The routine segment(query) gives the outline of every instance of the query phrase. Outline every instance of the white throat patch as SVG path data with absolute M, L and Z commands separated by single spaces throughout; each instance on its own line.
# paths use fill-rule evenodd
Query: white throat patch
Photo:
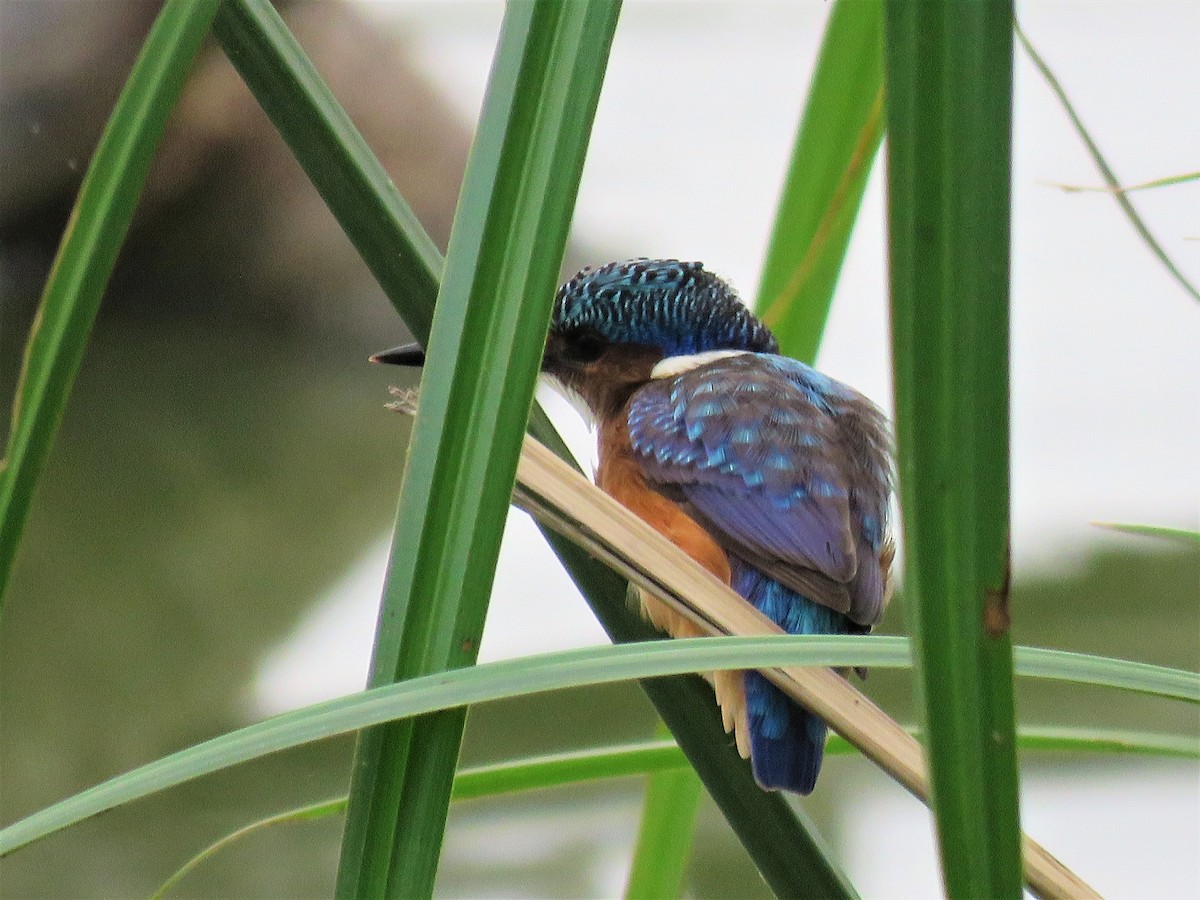
M 590 431 L 596 427 L 595 415 L 581 395 L 576 391 L 568 386 L 555 376 L 543 372 L 538 375 L 538 384 L 551 388 L 563 398 L 577 411 Z
M 696 354 L 667 357 L 663 359 L 654 366 L 651 372 L 651 379 L 674 377 L 699 367 L 722 359 L 745 354 L 751 351 L 731 350 L 714 350 Z

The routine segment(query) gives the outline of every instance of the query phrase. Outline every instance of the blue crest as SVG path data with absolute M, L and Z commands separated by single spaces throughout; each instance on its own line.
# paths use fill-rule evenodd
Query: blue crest
M 730 285 L 704 268 L 701 262 L 636 259 L 582 270 L 561 287 L 556 296 L 552 327 L 557 330 L 592 328 L 611 342 L 647 344 L 661 347 L 665 356 L 678 356 L 723 349 L 778 353 L 778 343 L 769 330 L 746 308 Z

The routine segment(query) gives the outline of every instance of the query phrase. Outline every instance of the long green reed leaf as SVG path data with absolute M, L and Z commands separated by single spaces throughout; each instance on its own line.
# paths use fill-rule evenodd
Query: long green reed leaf
M 662 740 L 642 744 L 557 754 L 477 767 L 460 771 L 455 775 L 452 800 L 459 801 L 573 784 L 596 779 L 691 770 L 687 758 L 673 741 Z M 348 798 L 344 796 L 283 812 L 257 820 L 222 837 L 191 858 L 168 878 L 152 895 L 152 900 L 166 896 L 196 867 L 221 850 L 256 832 L 279 825 L 292 824 L 337 816 L 345 814 Z
M 688 767 L 687 758 L 673 741 L 657 741 L 625 747 L 597 749 L 503 763 L 461 771 L 455 776 L 454 801 L 492 796 L 517 791 L 543 789 L 596 779 L 669 772 Z M 1102 729 L 1018 728 L 1018 746 L 1021 751 L 1101 754 L 1140 755 L 1200 760 L 1200 738 Z M 197 866 L 222 849 L 258 831 L 274 826 L 315 820 L 344 814 L 347 800 L 343 797 L 278 813 L 256 821 L 218 839 L 188 861 L 165 881 L 152 897 L 163 897 Z M 838 735 L 831 735 L 825 749 L 826 756 L 857 755 L 857 749 Z
M 647 780 L 640 825 L 624 896 L 630 900 L 651 900 L 683 896 L 685 868 L 691 851 L 697 816 L 703 795 L 702 783 L 690 766 L 680 770 L 666 770 L 654 773 Z M 657 729 L 659 737 L 669 735 L 669 730 L 660 722 Z
M 222 48 L 278 130 L 393 304 L 403 304 L 403 315 L 410 330 L 422 341 L 428 338 L 443 265 L 441 254 L 343 109 L 338 103 L 269 0 L 224 0 L 212 29 Z
M 593 118 L 620 6 L 615 0 L 588 3 L 512 2 L 507 9 L 453 227 L 432 327 L 422 385 L 422 404 L 414 425 L 373 656 L 371 686 L 474 664 L 482 632 L 496 562 Z M 338 896 L 431 896 L 466 713 L 456 708 L 410 722 L 395 722 L 359 735 L 337 886 Z
M 418 341 L 427 342 L 443 262 L 436 249 L 284 24 L 267 0 L 226 0 L 214 26 L 222 46 L 297 157 Z M 670 728 L 769 886 L 780 896 L 840 896 L 837 874 L 821 858 L 814 839 L 783 796 L 759 790 L 749 769 L 727 738 L 709 686 L 697 675 L 643 681 L 641 686 Z M 626 605 L 626 582 L 568 540 L 543 528 L 543 532 L 614 642 L 651 641 L 661 636 Z M 570 454 L 539 406 L 534 404 L 529 430 L 568 461 Z
M 691 768 L 685 756 L 673 740 L 656 740 L 639 744 L 582 750 L 499 763 L 463 770 L 456 774 L 452 796 L 455 801 L 476 799 L 533 790 L 539 790 L 601 779 L 655 774 Z
M 195 56 L 216 13 L 220 0 L 168 0 L 151 28 L 90 163 L 48 279 L 29 339 L 14 402 L 8 444 L 0 464 L 0 603 L 9 580 L 36 483 L 48 457 L 110 275 L 129 226 L 146 174 Z
M 843 640 L 784 637 L 775 640 L 716 638 L 638 643 L 549 654 L 464 668 L 388 685 L 280 715 L 165 757 L 57 803 L 0 830 L 0 856 L 69 825 L 117 806 L 218 770 L 288 748 L 400 718 L 550 690 L 700 671 L 789 663 L 804 665 L 865 664 L 880 667 L 905 661 L 903 647 L 888 647 L 875 638 L 855 638 L 860 645 L 852 650 Z
M 1017 647 L 1014 651 L 1015 672 L 1023 677 L 1042 678 L 1093 686 L 1114 688 L 1139 693 L 1200 703 L 1200 677 L 1197 673 L 1137 662 L 1042 648 Z
M 0 829 L 0 856 L 104 811 L 225 768 L 297 746 L 388 721 L 451 708 L 556 690 L 702 671 L 779 666 L 868 666 L 874 668 L 908 668 L 911 664 L 908 641 L 900 637 L 780 636 L 769 638 L 706 638 L 640 643 L 560 652 L 482 665 L 426 676 L 305 707 L 203 742 L 115 777 Z M 1200 702 L 1200 674 L 1135 663 L 1031 648 L 1017 648 L 1018 674 L 1092 685 L 1106 685 L 1195 703 Z
M 915 621 L 933 801 L 946 891 L 952 897 L 1019 898 L 1022 886 L 1011 646 L 1008 628 L 1008 299 L 1012 68 L 1012 4 L 947 2 L 886 5 L 885 26 L 888 93 L 890 251 L 900 488 L 906 539 L 906 587 Z
M 780 340 L 785 352 L 810 363 L 815 359 L 850 236 L 884 129 L 884 101 L 881 0 L 839 0 L 831 9 L 771 235 L 755 307 Z
M 1139 755 L 1200 760 L 1200 737 L 1136 732 L 1107 729 L 1036 727 L 1018 727 L 1017 746 L 1021 751 L 1116 755 Z M 860 751 L 839 735 L 831 735 L 825 749 L 827 755 L 856 755 Z M 910 727 L 909 732 L 918 735 L 920 730 Z
M 344 814 L 348 798 L 343 797 L 290 810 L 254 821 L 223 836 L 202 850 L 169 876 L 151 895 L 150 900 L 160 900 L 176 889 L 186 876 L 199 866 L 222 850 L 257 832 L 280 825 L 315 821 Z
M 1200 531 L 1144 524 L 1097 522 L 1093 522 L 1092 525 L 1109 530 L 1133 535 L 1163 539 L 1195 547 L 1200 544 Z
M 1116 201 L 1136 232 L 1154 255 L 1188 295 L 1200 301 L 1200 292 L 1185 276 L 1151 233 L 1122 187 L 1120 182 L 1074 108 L 1061 84 L 1043 58 L 1032 45 L 1018 23 L 1014 22 L 1015 33 L 1022 46 L 1060 103 Z

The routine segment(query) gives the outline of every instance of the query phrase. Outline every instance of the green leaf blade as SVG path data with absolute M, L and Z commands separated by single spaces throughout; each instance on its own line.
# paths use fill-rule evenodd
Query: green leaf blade
M 228 767 L 291 748 L 388 721 L 453 708 L 555 690 L 611 683 L 634 678 L 657 684 L 663 677 L 690 672 L 793 665 L 905 668 L 911 664 L 908 639 L 871 636 L 853 637 L 778 636 L 770 638 L 708 638 L 660 641 L 567 651 L 458 669 L 319 703 L 216 737 L 113 778 L 0 829 L 0 857 L 45 836 L 107 810 Z M 1020 674 L 1085 684 L 1108 685 L 1180 700 L 1200 703 L 1200 674 L 1131 662 L 1030 648 L 1017 648 Z M 753 812 L 782 818 L 747 794 L 744 802 Z M 768 884 L 787 883 L 787 875 L 769 870 Z M 790 832 L 786 828 L 765 833 L 785 842 Z M 790 807 L 777 793 L 769 796 L 785 809 Z M 732 823 L 747 821 L 743 815 L 733 815 Z
M 489 765 L 461 771 L 456 775 L 453 794 L 453 800 L 467 800 L 517 792 L 557 787 L 599 779 L 675 772 L 689 768 L 688 761 L 676 744 L 669 740 L 659 740 L 636 745 L 592 749 Z
M 441 254 L 362 137 L 268 0 L 225 0 L 212 28 L 227 56 L 276 127 L 393 304 L 404 298 L 420 298 L 403 303 L 405 320 L 412 333 L 423 342 L 428 336 L 443 263 Z
M 0 462 L 0 602 L 8 582 L 36 483 L 47 459 L 116 258 L 128 230 L 147 171 L 196 54 L 217 11 L 220 0 L 168 0 L 151 28 L 91 161 L 44 290 L 30 337 L 13 407 L 12 425 L 4 458 Z
M 627 900 L 648 900 L 682 896 L 686 864 L 691 850 L 698 812 L 703 796 L 703 786 L 694 770 L 688 767 L 681 770 L 669 770 L 656 773 L 647 778 L 641 821 L 625 893 Z M 659 737 L 668 735 L 669 731 L 661 722 L 658 727 Z
M 503 529 L 593 117 L 619 7 L 614 1 L 587 4 L 513 3 L 507 11 L 455 219 L 428 346 L 421 402 L 408 455 L 370 680 L 372 686 L 475 663 Z M 338 896 L 424 896 L 431 895 L 465 717 L 461 709 L 368 731 L 359 737 L 338 881 Z
M 773 227 L 755 307 L 777 336 L 786 353 L 811 364 L 815 359 L 857 213 L 884 130 L 884 102 L 881 0 L 839 0 L 832 8 Z
M 1117 532 L 1144 537 L 1158 538 L 1194 548 L 1200 546 L 1200 531 L 1145 524 L 1127 523 L 1093 522 L 1094 526 Z
M 1044 752 L 1140 755 L 1200 760 L 1200 737 L 1103 729 L 1020 727 L 1018 731 L 1018 746 L 1021 751 Z M 832 735 L 825 749 L 826 755 L 856 755 L 860 751 L 839 735 Z M 918 734 L 917 729 L 908 729 L 911 733 Z
M 1008 299 L 1012 68 L 1012 5 L 1004 2 L 972 3 L 887 4 L 885 19 L 888 96 L 890 249 L 900 487 L 906 539 L 906 587 L 912 596 L 934 808 L 946 890 L 950 896 L 1020 897 L 1022 886 L 1011 643 L 1008 633 Z
M 456 775 L 453 797 L 456 801 L 579 783 L 595 779 L 672 772 L 689 767 L 685 756 L 673 741 L 657 741 L 625 747 L 609 747 L 495 764 L 461 771 Z M 1142 755 L 1200 760 L 1200 738 L 1105 729 L 1019 728 L 1018 745 L 1022 751 L 1044 752 Z M 345 813 L 346 797 L 288 810 L 250 823 L 213 842 L 171 875 L 152 897 L 158 899 L 174 888 L 189 872 L 222 849 L 261 830 L 279 825 L 311 821 Z M 858 749 L 834 733 L 826 744 L 826 756 L 858 755 Z

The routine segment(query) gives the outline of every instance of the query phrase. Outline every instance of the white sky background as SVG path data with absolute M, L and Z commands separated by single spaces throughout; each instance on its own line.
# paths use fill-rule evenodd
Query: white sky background
M 1042 182 L 1099 185 L 1102 181 L 1055 98 L 1018 46 L 1015 85 L 1012 366 L 1013 538 L 1018 573 L 1070 565 L 1088 546 L 1132 540 L 1089 527 L 1092 520 L 1145 522 L 1195 528 L 1200 514 L 1200 304 L 1185 295 L 1132 230 L 1111 196 L 1065 193 Z M 822 2 L 669 4 L 627 0 L 615 41 L 578 202 L 574 231 L 580 244 L 613 257 L 668 256 L 702 260 L 752 297 L 828 6 Z M 1026 33 L 1054 70 L 1119 178 L 1130 184 L 1200 169 L 1200 2 L 1023 2 L 1018 11 Z M 383 538 L 264 667 L 254 706 L 273 712 L 362 687 L 386 554 Z M 525 517 L 514 515 L 505 542 L 481 658 L 492 659 L 604 640 L 598 626 Z M 891 408 L 882 170 L 877 164 L 845 265 L 819 360 L 820 367 Z M 369 2 L 362 5 L 373 21 L 404 34 L 421 64 L 465 123 L 476 120 L 502 11 L 499 3 Z M 1200 182 L 1131 195 L 1151 230 L 1194 284 L 1200 279 Z M 1200 841 L 1200 814 L 1181 809 L 1174 820 L 1194 849 Z M 569 407 L 558 418 L 576 446 L 587 446 L 588 438 Z

